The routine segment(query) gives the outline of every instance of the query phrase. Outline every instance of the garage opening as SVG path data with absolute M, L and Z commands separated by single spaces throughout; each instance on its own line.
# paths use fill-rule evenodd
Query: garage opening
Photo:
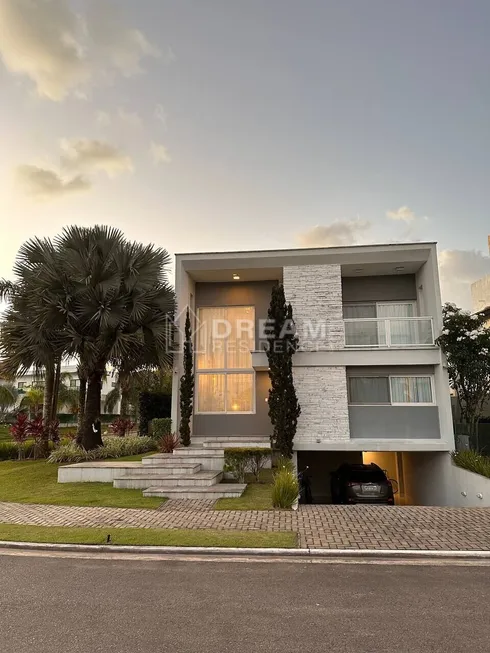
M 395 505 L 407 505 L 406 486 L 402 452 L 364 452 L 330 451 L 297 451 L 299 471 L 309 468 L 306 473 L 310 481 L 313 502 L 323 504 L 332 503 L 331 488 L 331 473 L 338 469 L 343 463 L 354 464 L 367 464 L 374 463 L 380 467 L 393 482 L 393 486 L 396 490 L 395 499 Z

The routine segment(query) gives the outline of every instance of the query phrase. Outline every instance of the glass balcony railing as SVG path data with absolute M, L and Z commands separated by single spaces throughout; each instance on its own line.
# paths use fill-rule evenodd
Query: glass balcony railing
M 405 347 L 434 346 L 433 322 L 431 317 L 410 317 L 408 318 L 357 318 L 344 320 L 345 334 L 345 347 Z

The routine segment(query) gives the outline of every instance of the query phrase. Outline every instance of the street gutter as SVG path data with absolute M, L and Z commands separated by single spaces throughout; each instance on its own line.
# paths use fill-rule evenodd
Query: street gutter
M 0 549 L 34 551 L 92 553 L 122 553 L 140 555 L 157 554 L 162 555 L 219 556 L 227 557 L 232 556 L 286 557 L 317 558 L 342 558 L 357 559 L 361 558 L 394 559 L 427 559 L 490 560 L 490 550 L 441 550 L 407 549 L 402 550 L 364 549 L 278 548 L 198 547 L 150 546 L 63 544 L 37 543 L 26 542 L 0 541 Z

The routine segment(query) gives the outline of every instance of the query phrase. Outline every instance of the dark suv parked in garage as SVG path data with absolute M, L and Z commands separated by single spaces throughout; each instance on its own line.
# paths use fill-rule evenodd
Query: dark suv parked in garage
M 344 463 L 335 471 L 331 475 L 331 488 L 332 504 L 352 504 L 361 503 L 394 505 L 394 492 L 392 482 L 377 464 L 352 464 Z

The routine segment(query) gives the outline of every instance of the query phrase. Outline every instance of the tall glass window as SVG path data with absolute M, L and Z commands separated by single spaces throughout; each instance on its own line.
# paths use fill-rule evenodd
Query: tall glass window
M 198 330 L 196 340 L 197 394 L 197 413 L 255 413 L 255 373 L 252 367 L 251 351 L 255 348 L 255 311 L 253 306 L 231 306 L 229 307 L 207 307 L 198 309 Z

